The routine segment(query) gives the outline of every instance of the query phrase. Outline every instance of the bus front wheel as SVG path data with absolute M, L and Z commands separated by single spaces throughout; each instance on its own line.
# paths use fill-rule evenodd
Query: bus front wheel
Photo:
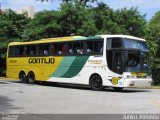
M 28 83 L 33 84 L 36 82 L 35 79 L 35 74 L 33 72 L 29 72 L 27 76 L 28 80 Z
M 26 83 L 27 80 L 25 72 L 20 72 L 19 77 L 19 78 L 22 83 Z
M 102 78 L 98 75 L 93 75 L 92 77 L 91 75 L 90 81 L 90 85 L 93 90 L 100 91 L 104 89 L 104 88 L 102 84 Z

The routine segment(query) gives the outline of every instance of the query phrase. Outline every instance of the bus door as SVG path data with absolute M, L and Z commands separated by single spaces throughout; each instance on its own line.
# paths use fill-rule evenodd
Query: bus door
M 112 67 L 114 72 L 120 74 L 122 74 L 124 70 L 124 56 L 123 58 L 124 54 L 123 53 L 125 52 L 119 51 L 113 51 L 113 55 L 112 58 L 113 56 L 112 61 Z

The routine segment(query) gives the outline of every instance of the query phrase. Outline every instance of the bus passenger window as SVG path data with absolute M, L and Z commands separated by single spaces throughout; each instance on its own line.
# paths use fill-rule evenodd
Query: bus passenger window
M 35 46 L 31 46 L 30 49 L 30 55 L 36 55 L 36 46 L 34 45 Z
M 62 53 L 62 49 L 64 52 L 63 48 L 64 50 L 63 45 L 64 44 L 59 44 L 58 54 L 61 55 Z
M 17 55 L 23 55 L 24 51 L 24 46 L 19 46 L 19 54 Z
M 53 43 L 51 46 L 51 54 L 54 54 L 55 51 L 55 47 Z
M 43 54 L 45 55 L 49 55 L 49 44 L 45 45 L 44 46 Z
M 25 45 L 24 48 L 23 55 L 27 55 L 27 47 Z
M 80 54 L 81 44 L 80 42 L 74 42 L 73 45 L 73 49 L 74 53 L 79 54 Z
M 69 54 L 73 54 L 74 52 L 73 51 L 73 47 L 72 49 L 73 45 L 72 47 L 73 43 L 71 42 L 69 43 L 68 44 L 68 52 Z
M 79 54 L 83 54 L 83 46 L 82 42 L 74 42 L 73 45 L 73 49 L 74 53 Z
M 118 48 L 124 47 L 123 46 L 123 40 L 120 38 L 109 38 L 107 41 L 107 49 Z
M 52 44 L 51 47 L 51 54 L 58 54 L 58 44 Z
M 101 41 L 95 41 L 94 44 L 94 53 L 102 53 L 103 51 L 103 42 Z
M 58 54 L 66 54 L 67 52 L 67 44 L 66 43 L 63 43 L 59 44 L 59 50 Z
M 87 47 L 87 53 L 92 53 L 93 49 L 93 42 L 92 41 L 88 41 L 87 43 L 86 41 Z
M 43 55 L 43 45 L 38 45 L 38 55 Z
M 27 53 L 25 54 L 30 55 L 30 46 L 26 46 L 27 48 Z
M 9 47 L 9 57 L 15 56 L 15 49 L 14 48 L 16 47 Z

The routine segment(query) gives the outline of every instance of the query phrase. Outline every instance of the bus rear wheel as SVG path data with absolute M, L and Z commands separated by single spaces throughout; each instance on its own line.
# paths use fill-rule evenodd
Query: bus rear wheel
M 35 74 L 33 72 L 29 72 L 27 76 L 28 80 L 29 85 L 30 84 L 32 84 L 36 83 L 35 78 Z
M 24 72 L 20 72 L 19 77 L 19 78 L 22 83 L 26 83 L 27 81 L 26 74 Z
M 93 75 L 92 77 L 91 75 L 90 81 L 90 85 L 92 89 L 92 90 L 99 91 L 103 90 L 104 88 L 102 84 L 102 78 L 98 75 Z

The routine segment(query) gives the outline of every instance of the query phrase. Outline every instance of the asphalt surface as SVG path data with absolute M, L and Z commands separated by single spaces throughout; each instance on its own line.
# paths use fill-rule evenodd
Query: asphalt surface
M 59 84 L 56 86 L 50 83 L 48 84 L 40 84 L 42 85 L 34 84 L 35 85 L 30 84 L 26 84 L 13 81 L 4 80 L 0 80 L 0 113 L 6 113 L 29 114 L 149 114 L 160 114 L 160 89 L 144 89 L 130 88 L 126 88 L 121 92 L 116 92 L 110 88 L 107 88 L 103 91 L 93 91 L 87 86 L 80 86 L 63 84 Z

